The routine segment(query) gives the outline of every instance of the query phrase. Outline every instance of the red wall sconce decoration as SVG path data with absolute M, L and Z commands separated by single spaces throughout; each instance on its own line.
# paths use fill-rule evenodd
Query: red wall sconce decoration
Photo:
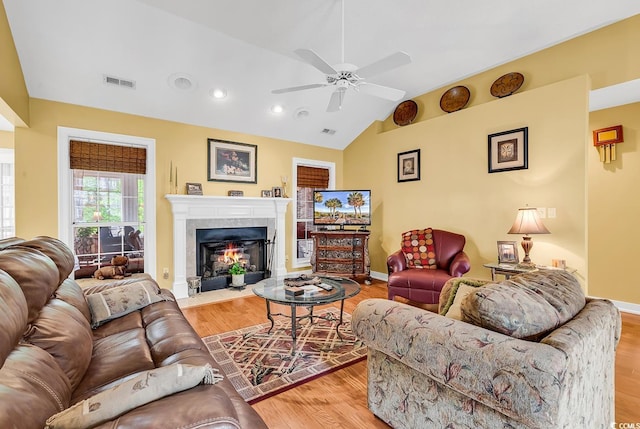
M 593 133 L 594 146 L 598 148 L 600 156 L 600 162 L 609 163 L 616 160 L 616 150 L 615 145 L 624 141 L 623 136 L 623 129 L 622 125 L 615 126 L 594 130 Z

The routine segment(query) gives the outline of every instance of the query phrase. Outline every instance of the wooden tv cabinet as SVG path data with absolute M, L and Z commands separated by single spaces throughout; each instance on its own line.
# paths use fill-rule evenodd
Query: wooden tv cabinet
M 364 277 L 364 282 L 369 285 L 371 281 L 370 272 L 370 261 L 368 249 L 368 243 L 370 231 L 356 230 L 327 230 L 310 232 L 313 242 L 313 251 L 311 257 L 312 272 L 319 274 L 341 276 L 355 279 Z

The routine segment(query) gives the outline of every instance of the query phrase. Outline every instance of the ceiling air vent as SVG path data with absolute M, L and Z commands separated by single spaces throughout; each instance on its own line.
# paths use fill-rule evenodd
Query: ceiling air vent
M 334 135 L 336 132 L 336 130 L 325 128 L 323 129 L 322 129 L 321 133 L 328 135 Z
M 106 84 L 119 86 L 127 88 L 134 89 L 136 88 L 136 85 L 135 81 L 123 79 L 111 76 L 105 75 L 103 75 L 103 82 Z

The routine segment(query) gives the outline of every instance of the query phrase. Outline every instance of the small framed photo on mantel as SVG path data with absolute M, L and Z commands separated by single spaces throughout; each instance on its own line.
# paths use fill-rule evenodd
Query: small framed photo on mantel
M 202 187 L 201 183 L 186 183 L 186 189 L 187 195 L 203 195 Z

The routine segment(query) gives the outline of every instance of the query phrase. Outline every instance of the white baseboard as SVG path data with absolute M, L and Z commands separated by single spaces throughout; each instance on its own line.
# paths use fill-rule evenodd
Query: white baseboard
M 619 301 L 613 300 L 609 300 L 612 301 L 617 308 L 622 312 L 630 313 L 640 315 L 640 304 L 630 303 Z
M 629 313 L 636 314 L 640 314 L 640 304 L 631 303 L 620 301 L 615 300 L 608 298 L 604 298 L 596 296 L 588 296 L 588 298 L 599 299 L 606 299 L 612 302 L 616 307 L 619 311 Z
M 371 274 L 371 277 L 377 280 L 386 281 L 384 282 L 388 281 L 388 274 L 386 273 L 384 273 L 372 271 L 370 274 Z

